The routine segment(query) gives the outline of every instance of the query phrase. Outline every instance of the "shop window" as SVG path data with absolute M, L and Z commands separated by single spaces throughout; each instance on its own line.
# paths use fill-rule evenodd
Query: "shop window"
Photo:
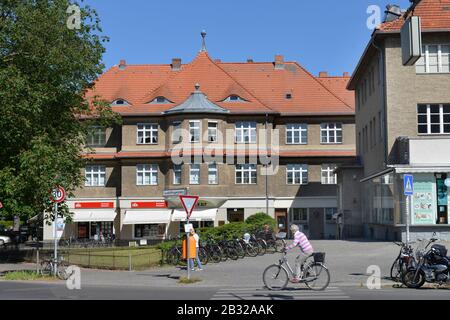
M 335 216 L 336 213 L 337 215 L 337 208 L 325 208 L 325 213 L 326 221 L 328 222 L 332 222 Z
M 165 224 L 140 224 L 134 226 L 135 230 L 134 234 L 135 238 L 157 238 L 164 235 L 165 231 Z

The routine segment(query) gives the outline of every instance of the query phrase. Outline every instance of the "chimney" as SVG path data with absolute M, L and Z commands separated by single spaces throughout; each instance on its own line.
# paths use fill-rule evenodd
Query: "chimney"
M 349 77 L 349 75 L 350 77 L 349 72 L 344 72 L 343 75 L 343 77 Z
M 247 59 L 247 63 L 252 63 L 255 61 L 253 59 L 249 58 Z
M 171 65 L 172 71 L 179 71 L 181 68 L 181 61 L 183 61 L 179 58 L 173 58 L 172 61 Z
M 119 70 L 124 70 L 126 66 L 126 61 L 124 60 L 120 60 L 119 66 Z
M 274 64 L 275 69 L 284 69 L 284 59 L 283 55 L 275 55 L 275 59 Z
M 328 73 L 326 71 L 322 71 L 320 72 L 319 73 L 319 77 L 321 78 L 328 77 Z

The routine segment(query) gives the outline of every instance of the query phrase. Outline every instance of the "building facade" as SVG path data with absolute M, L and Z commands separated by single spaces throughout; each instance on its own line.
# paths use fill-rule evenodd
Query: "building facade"
M 406 239 L 406 224 L 407 220 L 406 199 L 403 192 L 404 174 L 412 174 L 414 178 L 414 193 L 410 206 L 411 239 L 429 237 L 434 232 L 438 232 L 441 238 L 450 239 L 449 211 L 450 163 L 450 26 L 450 0 L 422 0 L 413 2 L 411 8 L 400 14 L 388 14 L 388 19 L 376 29 L 349 83 L 348 88 L 355 91 L 356 103 L 356 148 L 359 159 L 362 188 L 361 205 L 363 214 L 362 219 L 367 237 L 375 239 L 395 240 Z M 412 15 L 421 17 L 422 34 L 422 57 L 412 66 L 404 66 L 402 62 L 401 29 L 406 19 Z
M 258 212 L 265 212 L 276 219 L 280 230 L 287 230 L 289 223 L 299 223 L 312 239 L 333 238 L 337 229 L 332 218 L 338 206 L 336 167 L 354 162 L 355 152 L 354 98 L 352 92 L 346 89 L 350 76 L 331 77 L 324 73 L 315 78 L 297 63 L 284 61 L 283 56 L 276 56 L 273 62 L 226 63 L 212 59 L 204 48 L 191 63 L 182 64 L 180 58 L 167 65 L 127 65 L 124 60 L 100 76 L 87 98 L 98 96 L 110 102 L 113 110 L 122 116 L 122 124 L 110 128 L 94 127 L 88 141 L 94 151 L 84 154 L 90 160 L 84 171 L 86 182 L 67 203 L 74 220 L 66 224 L 62 237 L 92 238 L 99 234 L 115 234 L 116 238 L 124 240 L 156 240 L 179 234 L 187 217 L 176 195 L 180 192 L 201 197 L 191 218 L 195 227 L 217 226 L 231 222 L 241 221 Z M 53 238 L 51 227 L 45 226 L 44 239 Z

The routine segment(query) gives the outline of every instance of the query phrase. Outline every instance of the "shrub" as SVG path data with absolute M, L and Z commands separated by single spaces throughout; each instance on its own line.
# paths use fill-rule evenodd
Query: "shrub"
M 265 224 L 268 224 L 272 230 L 276 229 L 276 223 L 275 219 L 274 219 L 265 213 L 261 212 L 251 216 L 247 218 L 245 222 L 250 225 L 251 225 L 257 230 L 261 230 Z

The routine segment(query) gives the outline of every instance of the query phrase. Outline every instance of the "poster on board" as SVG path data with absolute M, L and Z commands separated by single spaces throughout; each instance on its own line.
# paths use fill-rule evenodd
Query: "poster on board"
M 435 176 L 426 174 L 428 175 L 415 175 L 414 180 L 413 208 L 412 223 L 414 225 L 427 225 L 436 223 L 436 187 Z

